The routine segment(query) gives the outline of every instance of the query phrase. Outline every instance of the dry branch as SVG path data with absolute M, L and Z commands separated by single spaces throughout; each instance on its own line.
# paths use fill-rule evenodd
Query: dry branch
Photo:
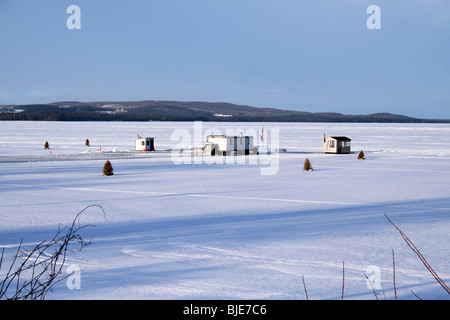
M 39 242 L 35 247 L 29 250 L 22 249 L 22 241 L 20 242 L 10 265 L 4 277 L 0 282 L 0 299 L 17 300 L 31 300 L 44 299 L 49 291 L 51 291 L 56 284 L 69 276 L 60 277 L 66 260 L 66 256 L 72 244 L 77 244 L 79 252 L 91 243 L 86 241 L 78 234 L 81 230 L 90 225 L 79 225 L 79 216 L 90 207 L 98 207 L 105 213 L 102 207 L 98 205 L 90 205 L 76 215 L 70 227 L 59 228 L 52 240 Z M 3 247 L 0 259 L 0 271 L 2 267 L 4 255 L 4 249 Z
M 444 289 L 449 295 L 450 293 L 450 289 L 445 283 L 437 274 L 430 265 L 414 244 L 395 224 L 390 220 L 386 214 L 385 215 L 386 219 L 394 226 L 411 249 L 419 258 L 420 259 L 427 269 L 433 276 L 436 280 Z
M 395 300 L 397 300 L 397 293 L 396 286 L 395 269 L 395 263 L 394 250 L 392 250 L 393 266 L 393 282 L 394 290 Z
M 344 296 L 344 291 L 345 275 L 344 266 L 344 262 L 343 260 L 342 276 L 343 280 L 342 278 L 342 289 L 341 300 L 343 300 Z
M 366 278 L 368 282 L 369 282 L 373 292 L 376 299 L 377 300 L 379 300 L 376 292 L 375 291 L 375 290 L 372 283 L 366 274 L 363 275 L 366 277 Z
M 308 297 L 307 291 L 305 283 L 304 277 L 302 274 L 302 277 L 303 285 L 306 297 L 306 300 L 309 300 Z

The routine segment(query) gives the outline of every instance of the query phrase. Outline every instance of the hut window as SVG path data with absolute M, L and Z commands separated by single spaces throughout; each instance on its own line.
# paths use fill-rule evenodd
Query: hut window
M 334 148 L 335 146 L 334 140 L 331 140 L 330 143 L 330 148 Z
M 150 141 L 148 140 L 146 140 L 146 145 L 149 145 L 150 143 Z
M 143 141 L 140 143 L 144 146 L 145 145 L 145 141 Z

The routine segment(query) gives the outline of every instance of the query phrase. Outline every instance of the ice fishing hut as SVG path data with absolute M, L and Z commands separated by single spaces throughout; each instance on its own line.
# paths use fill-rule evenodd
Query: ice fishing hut
M 346 154 L 350 153 L 351 149 L 351 139 L 347 137 L 343 136 L 335 136 L 325 137 L 324 135 L 323 145 L 323 149 L 324 153 Z
M 223 155 L 223 156 L 236 154 L 239 155 L 248 155 L 252 153 L 256 154 L 258 149 L 253 147 L 253 136 L 236 136 L 214 135 L 209 135 L 206 139 L 206 144 L 204 150 L 204 154 L 213 156 L 216 155 Z
M 135 150 L 138 151 L 155 151 L 154 144 L 154 137 L 149 137 L 143 138 L 139 136 L 137 137 L 139 138 L 135 139 Z

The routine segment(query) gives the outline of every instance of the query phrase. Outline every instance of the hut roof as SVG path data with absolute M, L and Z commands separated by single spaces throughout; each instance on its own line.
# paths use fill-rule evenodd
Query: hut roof
M 329 137 L 332 138 L 336 140 L 345 141 L 351 141 L 351 139 L 347 137 L 343 136 L 333 136 Z

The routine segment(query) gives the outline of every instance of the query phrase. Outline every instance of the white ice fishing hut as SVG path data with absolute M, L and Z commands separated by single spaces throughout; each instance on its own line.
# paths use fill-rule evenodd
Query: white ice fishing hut
M 323 145 L 323 149 L 324 153 L 345 154 L 346 154 L 350 153 L 351 149 L 351 139 L 347 137 L 343 136 L 335 136 L 325 137 L 324 135 Z
M 135 141 L 135 150 L 138 151 L 155 151 L 154 144 L 154 137 L 150 137 L 142 138 L 138 136 L 137 140 L 136 138 Z
M 252 153 L 256 154 L 257 150 L 258 149 L 253 147 L 253 136 L 236 136 L 214 135 L 210 135 L 206 137 L 206 142 L 204 150 L 204 154 L 213 156 L 222 155 L 224 156 L 229 155 L 248 155 Z

